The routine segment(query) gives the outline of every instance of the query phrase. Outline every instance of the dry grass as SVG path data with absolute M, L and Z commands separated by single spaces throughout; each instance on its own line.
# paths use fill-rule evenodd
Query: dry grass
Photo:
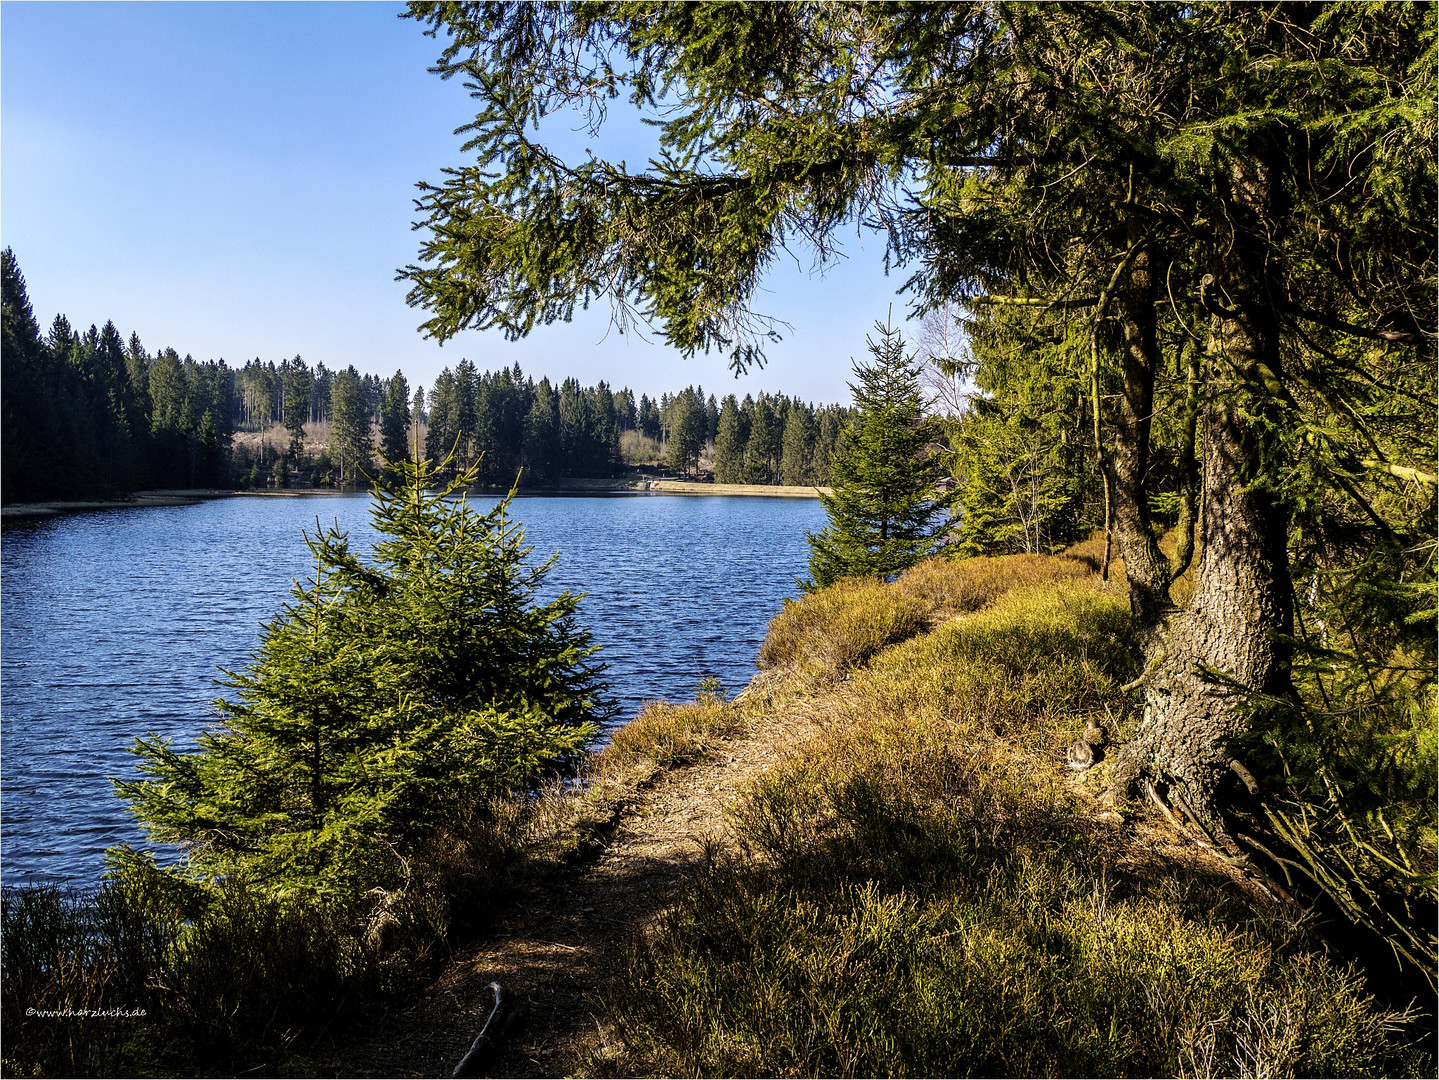
M 661 768 L 671 768 L 696 762 L 713 750 L 721 740 L 732 737 L 744 727 L 744 718 L 740 709 L 716 696 L 703 695 L 695 702 L 678 704 L 649 702 L 636 718 L 616 731 L 598 758 L 597 767 L 604 770 L 643 760 Z
M 1104 530 L 1096 530 L 1090 537 L 1066 549 L 1062 554 L 1063 558 L 1075 560 L 1097 574 L 1102 567 L 1105 545 Z M 1188 605 L 1193 593 L 1196 573 L 1202 549 L 1200 537 L 1196 535 L 1194 553 L 1186 570 L 1170 587 L 1171 602 L 1180 609 Z M 1120 590 L 1128 589 L 1124 563 L 1117 542 L 1111 547 L 1110 585 Z M 1167 559 L 1173 558 L 1178 542 L 1177 532 L 1171 528 L 1159 541 L 1160 553 Z
M 849 583 L 807 598 L 775 618 L 765 656 L 806 689 L 805 710 L 822 728 L 752 784 L 731 815 L 739 853 L 695 873 L 673 907 L 635 941 L 607 1040 L 584 1066 L 602 1075 L 1332 1075 L 1421 1074 L 1431 1064 L 1394 1037 L 1406 1020 L 1375 1007 L 1354 975 L 1307 946 L 1304 929 L 1195 860 L 1170 860 L 1125 829 L 1100 820 L 1085 788 L 1065 780 L 1057 751 L 1087 721 L 1121 725 L 1129 702 L 1118 687 L 1134 673 L 1134 644 L 1124 592 L 1073 572 L 1077 560 L 1040 557 L 923 565 L 892 586 Z M 841 686 L 811 676 L 850 673 Z
M 890 645 L 907 639 L 924 630 L 926 611 L 924 603 L 871 579 L 850 579 L 786 605 L 772 620 L 757 660 L 762 670 L 783 668 L 818 685 L 839 679 Z
M 1036 555 L 1013 555 L 996 557 L 979 557 L 960 560 L 938 557 L 925 560 L 905 572 L 895 584 L 897 592 L 920 601 L 934 618 L 949 617 L 979 610 L 1011 590 L 1024 586 L 1091 576 L 1092 568 L 1084 560 Z

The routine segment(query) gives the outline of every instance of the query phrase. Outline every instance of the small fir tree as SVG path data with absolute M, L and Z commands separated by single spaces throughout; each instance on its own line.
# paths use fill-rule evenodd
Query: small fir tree
M 809 534 L 811 582 L 800 584 L 809 592 L 848 576 L 870 575 L 888 579 L 932 552 L 949 525 L 937 522 L 941 512 L 935 490 L 937 468 L 927 449 L 931 434 L 923 409 L 918 363 L 906 354 L 900 331 L 876 322 L 880 340 L 866 339 L 873 363 L 855 362 L 856 384 L 851 384 L 856 413 L 841 437 L 831 468 L 832 495 L 820 495 L 830 522 L 819 534 Z
M 509 497 L 484 514 L 456 495 L 475 480 L 473 467 L 436 490 L 427 490 L 450 464 L 395 461 L 377 483 L 373 519 L 380 538 L 370 559 L 362 559 L 335 527 L 306 538 L 315 560 L 314 577 L 293 589 L 293 600 L 267 627 L 250 670 L 226 675 L 235 699 L 217 701 L 225 725 L 201 736 L 198 752 L 180 755 L 162 738 L 141 739 L 135 747 L 145 779 L 116 784 L 153 840 L 187 847 L 187 861 L 170 872 L 201 882 L 234 875 L 282 893 L 348 897 L 402 881 L 410 854 L 444 822 L 456 820 L 497 794 L 525 788 L 546 769 L 579 752 L 609 712 L 589 633 L 574 623 L 579 598 L 568 592 L 545 604 L 534 599 L 553 561 L 529 565 L 521 526 L 508 516 Z M 120 868 L 145 857 L 122 847 L 113 854 Z

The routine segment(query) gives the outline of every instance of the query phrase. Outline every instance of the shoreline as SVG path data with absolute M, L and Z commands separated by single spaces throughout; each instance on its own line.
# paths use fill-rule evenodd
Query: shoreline
M 687 495 L 725 495 L 794 498 L 817 498 L 822 494 L 832 494 L 831 488 L 825 487 L 701 483 L 665 480 L 648 481 L 648 486 L 639 489 L 666 494 Z
M 15 503 L 0 508 L 0 522 L 42 519 L 78 512 L 134 508 L 194 505 L 206 500 L 237 497 L 299 497 L 334 494 L 341 489 L 323 488 L 252 489 L 250 490 L 199 489 L 164 489 L 138 492 L 128 498 L 107 500 L 52 500 L 30 503 Z M 576 478 L 541 488 L 520 489 L 519 495 L 578 494 L 656 494 L 690 496 L 748 496 L 778 498 L 818 498 L 821 493 L 830 494 L 829 488 L 768 485 L 715 484 L 639 477 L 635 478 Z M 478 489 L 471 494 L 488 496 L 505 491 L 497 489 Z
M 215 489 L 162 489 L 138 492 L 127 498 L 106 500 L 52 500 L 30 503 L 15 503 L 0 508 L 0 521 L 8 521 L 51 517 L 76 512 L 147 507 L 194 505 L 209 499 L 225 498 L 242 493 L 229 490 Z

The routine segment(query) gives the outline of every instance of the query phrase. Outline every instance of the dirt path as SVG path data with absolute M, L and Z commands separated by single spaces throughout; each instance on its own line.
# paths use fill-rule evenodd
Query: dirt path
M 602 1003 L 622 965 L 624 940 L 662 910 L 689 869 L 733 844 L 724 813 L 746 785 L 813 730 L 803 717 L 792 713 L 758 718 L 746 734 L 726 742 L 705 762 L 661 775 L 625 812 L 596 854 L 552 883 L 546 894 L 518 902 L 495 934 L 460 951 L 415 1006 L 389 1017 L 367 1044 L 346 1055 L 345 1075 L 449 1077 L 481 1028 L 493 1004 L 489 983 L 499 981 L 520 1012 L 484 1068 L 488 1076 L 562 1076 L 571 1072 L 581 1055 L 601 1038 Z

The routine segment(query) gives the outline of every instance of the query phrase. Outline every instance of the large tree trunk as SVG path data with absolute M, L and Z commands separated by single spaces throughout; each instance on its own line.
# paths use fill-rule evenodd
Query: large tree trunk
M 1232 229 L 1216 246 L 1216 277 L 1206 274 L 1199 295 L 1211 318 L 1203 418 L 1202 547 L 1194 594 L 1187 609 L 1166 619 L 1151 584 L 1162 577 L 1167 591 L 1168 569 L 1157 557 L 1147 519 L 1135 519 L 1142 534 L 1130 540 L 1143 581 L 1130 594 L 1145 640 L 1144 710 L 1137 736 L 1118 753 L 1112 775 L 1113 793 L 1125 795 L 1137 779 L 1153 780 L 1194 817 L 1219 824 L 1217 792 L 1232 759 L 1231 741 L 1243 731 L 1254 695 L 1283 695 L 1290 690 L 1287 639 L 1292 632 L 1293 605 L 1287 558 L 1287 511 L 1261 481 L 1266 442 L 1275 426 L 1264 421 L 1282 394 L 1277 303 L 1282 295 L 1282 268 L 1267 254 L 1265 224 L 1273 220 L 1277 193 L 1261 145 L 1258 154 L 1215 180 L 1230 200 Z M 1147 440 L 1147 427 L 1120 424 L 1119 436 Z
M 1117 754 L 1113 775 L 1114 792 L 1122 795 L 1140 778 L 1154 780 L 1195 817 L 1216 822 L 1216 793 L 1231 760 L 1230 741 L 1244 729 L 1244 705 L 1252 694 L 1283 694 L 1288 688 L 1288 657 L 1282 638 L 1292 632 L 1292 599 L 1286 552 L 1287 516 L 1284 507 L 1254 480 L 1264 435 L 1251 418 L 1265 410 L 1264 390 L 1251 373 L 1278 371 L 1277 335 L 1268 308 L 1255 304 L 1215 314 L 1210 353 L 1210 395 L 1203 414 L 1202 552 L 1193 597 L 1187 609 L 1150 628 L 1143 715 L 1137 736 Z

